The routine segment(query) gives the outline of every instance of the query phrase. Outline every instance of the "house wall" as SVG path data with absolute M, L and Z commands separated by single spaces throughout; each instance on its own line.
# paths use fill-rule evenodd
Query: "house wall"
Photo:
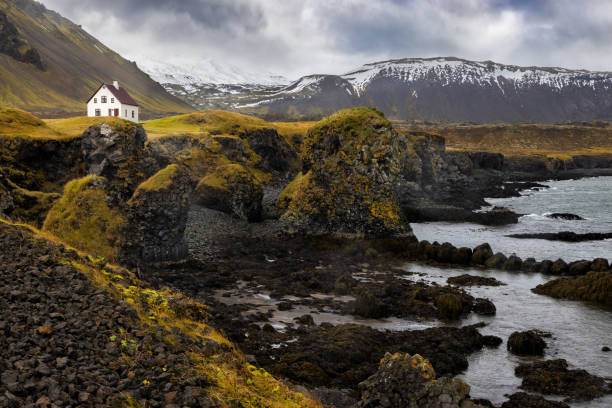
M 108 88 L 105 86 L 98 90 L 98 91 L 87 104 L 87 116 L 96 116 L 95 113 L 96 109 L 101 109 L 101 116 L 113 116 L 114 114 L 114 109 L 119 109 L 119 116 L 117 117 L 137 122 L 139 121 L 138 115 L 139 111 L 138 107 L 134 106 L 121 104 Z M 101 101 L 103 96 L 106 96 L 108 102 L 102 103 Z M 109 115 L 109 109 L 113 109 L 113 114 Z M 132 118 L 132 111 L 134 111 L 134 118 Z M 93 101 L 97 99 L 97 103 Z

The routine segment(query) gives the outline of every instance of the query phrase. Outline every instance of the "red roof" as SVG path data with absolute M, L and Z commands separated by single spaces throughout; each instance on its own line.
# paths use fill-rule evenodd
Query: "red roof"
M 106 86 L 120 103 L 135 106 L 139 106 L 137 102 L 131 97 L 125 89 L 121 87 L 115 89 L 114 85 L 110 84 L 103 83 L 94 93 L 88 100 L 88 102 L 94 97 L 103 86 Z
M 104 84 L 111 92 L 117 99 L 120 103 L 135 106 L 139 106 L 137 102 L 133 99 L 123 87 L 116 88 L 111 84 Z

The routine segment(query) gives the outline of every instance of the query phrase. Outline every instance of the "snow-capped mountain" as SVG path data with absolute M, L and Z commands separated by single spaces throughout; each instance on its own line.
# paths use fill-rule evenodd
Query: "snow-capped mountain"
M 612 73 L 558 68 L 526 67 L 500 64 L 489 61 L 479 62 L 449 57 L 445 58 L 415 58 L 385 61 L 368 64 L 342 75 L 320 75 L 303 77 L 272 95 L 241 107 L 252 113 L 271 113 L 277 116 L 289 115 L 295 118 L 312 116 L 314 112 L 325 115 L 346 107 L 366 105 L 381 109 L 388 117 L 396 119 L 422 119 L 443 121 L 498 122 L 532 121 L 537 122 L 556 122 L 570 120 L 612 119 Z
M 138 57 L 136 62 L 140 68 L 172 94 L 201 109 L 231 109 L 237 104 L 244 104 L 252 101 L 252 97 L 261 98 L 274 93 L 291 83 L 284 76 L 268 73 L 260 74 L 246 71 L 235 66 L 219 63 L 207 58 L 196 62 L 187 62 L 183 63 L 163 61 L 146 57 Z

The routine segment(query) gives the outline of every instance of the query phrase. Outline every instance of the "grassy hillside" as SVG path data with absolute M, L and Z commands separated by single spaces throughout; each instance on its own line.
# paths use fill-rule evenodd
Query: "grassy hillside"
M 152 80 L 133 63 L 123 58 L 90 35 L 77 25 L 32 0 L 0 0 L 0 12 L 6 14 L 9 23 L 17 28 L 21 40 L 37 51 L 40 56 L 44 70 L 32 63 L 20 62 L 8 54 L 0 53 L 0 107 L 14 107 L 24 109 L 41 116 L 68 115 L 83 114 L 85 110 L 85 103 L 102 82 L 119 81 L 141 105 L 141 117 L 156 117 L 171 113 L 184 113 L 192 110 L 188 105 L 166 92 L 161 86 Z
M 289 139 L 294 135 L 305 135 L 309 129 L 315 122 L 268 122 L 262 119 L 229 111 L 210 110 L 146 121 L 143 125 L 150 138 L 156 138 L 180 134 L 200 134 L 205 133 L 219 135 L 236 134 L 242 131 L 249 131 L 258 129 L 269 128 L 275 129 L 278 133 L 286 138 L 291 145 L 293 143 Z
M 422 122 L 395 122 L 394 125 L 400 130 L 421 130 L 438 133 L 446 139 L 448 150 L 500 152 L 507 156 L 522 156 L 538 154 L 554 157 L 565 157 L 579 155 L 599 155 L 612 154 L 612 126 L 607 122 L 583 122 L 579 123 L 547 125 L 541 124 L 486 124 L 481 125 L 461 124 L 441 124 Z

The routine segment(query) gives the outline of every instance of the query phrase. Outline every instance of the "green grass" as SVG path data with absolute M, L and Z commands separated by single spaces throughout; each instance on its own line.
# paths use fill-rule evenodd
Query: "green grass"
M 161 170 L 138 186 L 136 192 L 141 191 L 160 191 L 169 188 L 173 183 L 175 179 L 179 176 L 180 172 L 179 166 L 176 164 L 171 164 Z
M 43 120 L 50 129 L 69 138 L 80 137 L 85 130 L 92 126 L 104 123 L 114 126 L 128 124 L 133 125 L 133 122 L 128 121 L 114 117 L 95 117 L 79 116 L 81 117 L 76 117 L 64 119 L 45 119 Z

